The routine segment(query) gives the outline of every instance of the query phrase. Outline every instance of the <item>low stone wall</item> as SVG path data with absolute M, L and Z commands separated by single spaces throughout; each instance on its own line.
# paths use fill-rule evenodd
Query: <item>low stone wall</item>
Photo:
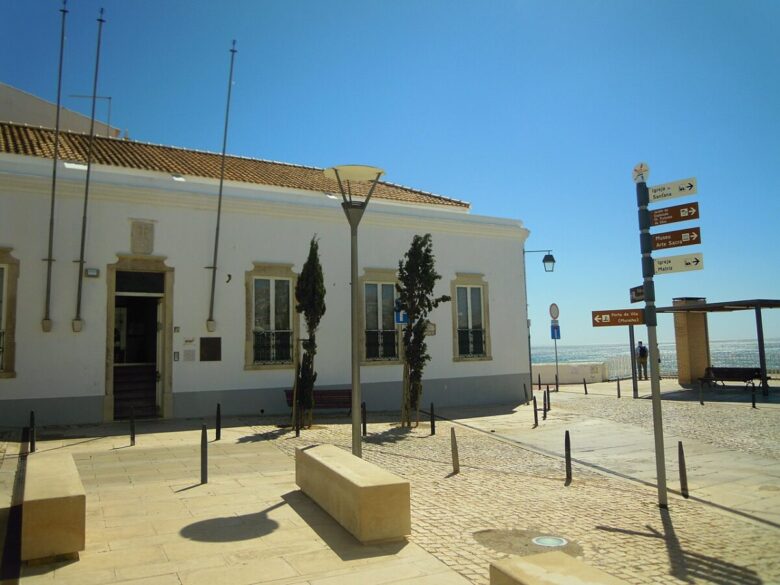
M 582 383 L 583 379 L 588 383 L 594 383 L 608 380 L 608 370 L 606 362 L 579 362 L 575 363 L 558 363 L 559 384 L 565 384 Z M 533 382 L 535 385 L 538 381 L 538 376 L 541 375 L 542 384 L 554 384 L 555 380 L 556 368 L 555 363 L 546 363 L 542 364 L 533 364 Z

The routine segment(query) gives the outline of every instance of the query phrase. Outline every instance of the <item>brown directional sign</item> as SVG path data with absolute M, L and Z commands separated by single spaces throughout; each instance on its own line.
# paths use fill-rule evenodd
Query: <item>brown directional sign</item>
M 639 325 L 644 324 L 644 310 L 640 309 L 621 309 L 619 310 L 606 310 L 592 311 L 592 324 L 595 327 L 610 326 L 616 326 Z
M 651 226 L 657 226 L 684 221 L 694 220 L 699 218 L 699 205 L 697 201 L 689 204 L 661 208 L 650 212 Z
M 659 250 L 683 246 L 701 244 L 700 227 L 695 227 L 682 230 L 678 230 L 660 233 L 652 235 L 652 250 Z

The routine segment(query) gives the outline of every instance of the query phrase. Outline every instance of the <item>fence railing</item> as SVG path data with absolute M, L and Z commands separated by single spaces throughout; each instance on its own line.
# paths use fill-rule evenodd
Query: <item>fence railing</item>
M 458 354 L 461 356 L 481 356 L 486 354 L 486 347 L 485 343 L 486 337 L 484 329 L 458 329 L 457 333 L 458 337 Z
M 397 359 L 399 355 L 398 346 L 398 330 L 365 330 L 366 349 L 366 359 L 375 360 L 390 360 Z
M 292 362 L 292 330 L 278 330 L 274 331 L 254 331 L 253 356 L 254 363 L 288 363 Z

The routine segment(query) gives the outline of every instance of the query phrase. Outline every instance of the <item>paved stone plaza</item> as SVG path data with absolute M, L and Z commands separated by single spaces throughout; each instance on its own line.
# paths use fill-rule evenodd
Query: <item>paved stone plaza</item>
M 743 585 L 780 582 L 780 525 L 771 514 L 780 493 L 780 463 L 777 456 L 780 408 L 769 404 L 754 410 L 742 404 L 737 415 L 732 405 L 664 401 L 664 415 L 671 437 L 718 449 L 722 469 L 709 472 L 729 475 L 728 452 L 734 465 L 746 458 L 763 463 L 764 470 L 743 481 L 743 491 L 763 494 L 765 503 L 709 503 L 696 454 L 689 455 L 692 500 L 671 493 L 668 513 L 657 508 L 657 493 L 646 475 L 654 469 L 652 448 L 642 453 L 650 401 L 608 396 L 610 387 L 596 385 L 587 399 L 574 391 L 555 393 L 549 419 L 533 430 L 531 407 L 450 410 L 441 414 L 458 421 L 437 421 L 437 435 L 431 436 L 428 421 L 408 432 L 370 412 L 364 458 L 412 481 L 412 535 L 406 544 L 363 547 L 295 488 L 292 454 L 297 446 L 330 442 L 349 450 L 351 428 L 345 417 L 321 417 L 298 438 L 269 419 L 230 419 L 218 443 L 209 431 L 209 484 L 199 485 L 200 421 L 140 423 L 136 447 L 130 447 L 124 424 L 84 428 L 42 429 L 37 450 L 73 453 L 87 493 L 87 549 L 76 562 L 22 568 L 21 583 L 88 584 L 93 583 L 228 584 L 274 583 L 278 584 L 415 583 L 427 584 L 488 583 L 488 563 L 511 554 L 525 555 L 544 550 L 530 542 L 537 535 L 561 536 L 569 541 L 565 551 L 630 583 L 711 583 Z M 9 470 L 15 469 L 18 444 L 10 441 L 0 467 L 3 507 L 10 498 Z M 566 487 L 563 461 L 555 452 L 562 449 L 564 427 L 571 429 L 575 460 L 572 484 Z M 667 440 L 669 485 L 676 488 L 676 441 Z M 455 427 L 460 454 L 460 474 L 452 475 L 450 429 Z M 747 505 L 771 510 L 768 514 L 747 509 Z M 683 431 L 696 428 L 689 439 Z

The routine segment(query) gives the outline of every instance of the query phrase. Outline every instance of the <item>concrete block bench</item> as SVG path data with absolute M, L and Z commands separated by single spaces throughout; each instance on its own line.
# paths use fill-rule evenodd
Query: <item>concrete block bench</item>
M 22 509 L 21 560 L 27 561 L 74 554 L 85 549 L 86 494 L 72 456 L 68 454 L 48 454 L 44 453 L 27 456 Z
M 362 543 L 372 543 L 402 539 L 411 533 L 410 483 L 333 445 L 322 445 L 296 449 L 296 482 L 303 492 L 321 507 Z
M 627 585 L 626 582 L 588 565 L 562 552 L 555 551 L 522 557 L 510 557 L 490 564 L 490 585 Z

